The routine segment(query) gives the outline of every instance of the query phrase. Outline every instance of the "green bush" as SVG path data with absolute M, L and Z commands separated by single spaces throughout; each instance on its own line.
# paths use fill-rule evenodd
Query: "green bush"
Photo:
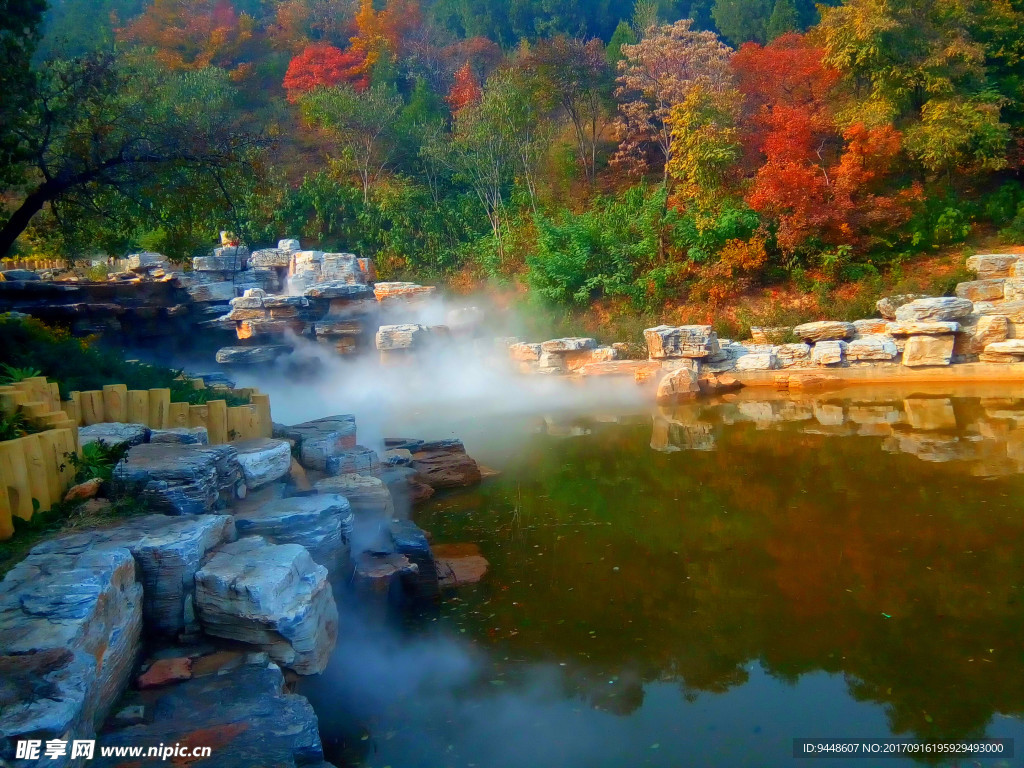
M 605 296 L 623 296 L 631 298 L 636 304 L 664 298 L 673 270 L 664 257 L 664 236 L 678 220 L 678 214 L 666 208 L 666 192 L 663 187 L 650 191 L 644 186 L 630 188 L 619 198 L 597 198 L 591 208 L 577 215 L 567 211 L 554 219 L 539 213 L 535 218 L 537 233 L 537 253 L 527 258 L 529 285 L 542 298 L 553 303 L 584 305 L 594 298 Z
M 90 345 L 64 331 L 52 328 L 37 320 L 16 318 L 0 314 L 0 363 L 11 369 L 29 369 L 58 383 L 62 399 L 67 399 L 72 391 L 97 390 L 108 384 L 126 384 L 129 389 L 169 388 L 172 402 L 202 403 L 211 396 L 208 390 L 194 390 L 189 382 L 180 379 L 181 371 L 135 362 L 126 362 L 118 353 Z M 217 394 L 231 405 L 246 404 L 248 399 L 232 395 L 224 396 Z

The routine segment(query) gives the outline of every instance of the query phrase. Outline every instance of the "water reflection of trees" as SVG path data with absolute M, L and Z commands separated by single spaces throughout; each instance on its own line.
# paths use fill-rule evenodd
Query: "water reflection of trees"
M 420 518 L 439 540 L 478 540 L 502 580 L 492 580 L 452 608 L 452 619 L 515 658 L 569 658 L 575 692 L 609 711 L 627 712 L 643 703 L 641 681 L 676 679 L 685 691 L 723 691 L 746 681 L 745 665 L 755 659 L 780 680 L 793 681 L 813 670 L 844 674 L 853 697 L 885 705 L 894 731 L 946 737 L 980 734 L 993 714 L 1024 711 L 1024 669 L 1020 655 L 1024 518 L 1019 515 L 1024 401 L 966 400 L 859 402 L 823 397 L 800 402 L 742 401 L 657 412 L 652 442 L 650 424 L 588 424 L 594 434 L 567 438 L 539 434 L 501 481 L 462 496 L 445 498 Z M 634 680 L 633 688 L 608 691 L 607 679 Z

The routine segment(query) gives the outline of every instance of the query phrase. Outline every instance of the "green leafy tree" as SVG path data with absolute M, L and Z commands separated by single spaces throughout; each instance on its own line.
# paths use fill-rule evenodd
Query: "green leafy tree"
M 35 76 L 31 69 L 31 61 L 41 36 L 41 25 L 46 4 L 44 0 L 2 0 L 0 16 L 0 93 L 4 94 L 0 102 L 0 184 L 18 177 L 17 161 L 22 157 L 24 149 L 19 129 L 22 105 L 33 98 L 36 83 Z
M 302 98 L 302 111 L 307 120 L 326 129 L 337 140 L 343 151 L 343 159 L 351 165 L 361 181 L 364 203 L 368 200 L 371 187 L 391 164 L 397 151 L 398 137 L 395 126 L 403 106 L 402 98 L 390 87 L 374 86 L 360 93 L 350 86 L 344 84 L 333 88 L 319 89 Z
M 745 42 L 766 42 L 768 21 L 773 12 L 773 0 L 716 0 L 711 13 L 718 29 L 731 44 L 737 46 Z
M 230 101 L 233 92 L 223 72 L 211 70 L 177 74 L 99 53 L 80 60 L 48 62 L 40 72 L 36 98 L 21 106 L 16 134 L 24 160 L 19 165 L 21 183 L 7 192 L 16 201 L 13 210 L 0 227 L 0 254 L 7 252 L 37 214 L 45 209 L 61 233 L 73 232 L 75 223 L 109 221 L 112 227 L 127 232 L 133 225 L 130 212 L 160 206 L 165 194 L 181 193 L 174 183 L 163 189 L 161 182 L 185 174 L 209 177 L 215 186 L 223 188 L 223 173 L 246 164 L 251 150 L 265 143 L 234 123 Z
M 769 41 L 789 32 L 796 32 L 801 30 L 799 12 L 793 0 L 776 0 L 766 28 L 766 37 Z
M 631 26 L 626 21 L 620 21 L 608 43 L 606 50 L 606 59 L 610 67 L 615 67 L 624 57 L 621 49 L 624 44 L 635 44 L 637 40 L 636 34 Z

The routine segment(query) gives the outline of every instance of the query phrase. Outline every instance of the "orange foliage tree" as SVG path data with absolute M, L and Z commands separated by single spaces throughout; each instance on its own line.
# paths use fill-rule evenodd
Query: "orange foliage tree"
M 482 91 L 472 71 L 471 64 L 468 62 L 456 72 L 453 85 L 446 99 L 453 114 L 457 114 L 468 105 L 478 103 L 482 96 Z
M 287 92 L 287 97 L 290 102 L 294 103 L 304 94 L 319 87 L 331 87 L 344 83 L 350 83 L 358 92 L 366 89 L 370 83 L 365 73 L 364 62 L 359 53 L 352 51 L 343 51 L 329 44 L 315 44 L 308 46 L 298 55 L 291 60 L 284 78 L 283 85 Z
M 390 0 L 382 11 L 375 10 L 372 0 L 361 0 L 360 5 L 355 17 L 356 34 L 350 39 L 351 50 L 363 57 L 363 74 L 368 76 L 383 54 L 387 53 L 396 58 L 400 57 L 404 52 L 405 43 L 410 34 L 422 25 L 422 18 L 417 0 Z
M 835 91 L 840 74 L 822 62 L 823 51 L 799 34 L 787 34 L 767 45 L 745 44 L 731 60 L 739 88 L 748 101 L 744 125 L 748 159 L 756 168 L 746 201 L 753 209 L 777 222 L 776 240 L 782 250 L 793 253 L 808 245 L 869 247 L 878 243 L 877 235 L 907 222 L 921 193 L 916 185 L 890 193 L 894 167 L 901 161 L 902 134 L 891 125 L 868 127 L 860 123 L 843 126 L 836 121 L 835 108 L 843 96 Z
M 251 44 L 255 42 L 255 21 L 246 13 L 239 14 L 228 0 L 155 0 L 150 7 L 120 33 L 123 38 L 140 45 L 153 48 L 158 61 L 171 70 L 199 70 L 211 66 L 223 67 L 236 82 L 247 76 L 252 70 Z

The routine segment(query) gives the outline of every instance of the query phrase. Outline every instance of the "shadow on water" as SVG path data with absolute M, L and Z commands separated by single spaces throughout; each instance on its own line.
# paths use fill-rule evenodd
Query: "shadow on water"
M 1003 388 L 950 397 L 924 392 L 827 393 L 793 400 L 748 396 L 640 413 L 565 412 L 533 417 L 510 415 L 458 424 L 471 452 L 503 473 L 477 489 L 443 496 L 418 511 L 415 520 L 439 542 L 475 541 L 492 565 L 485 582 L 448 595 L 438 615 L 395 627 L 349 614 L 331 667 L 322 678 L 302 685 L 317 709 L 327 750 L 338 763 L 378 766 L 791 766 L 793 737 L 1014 737 L 1024 750 L 1024 564 L 1024 399 Z

